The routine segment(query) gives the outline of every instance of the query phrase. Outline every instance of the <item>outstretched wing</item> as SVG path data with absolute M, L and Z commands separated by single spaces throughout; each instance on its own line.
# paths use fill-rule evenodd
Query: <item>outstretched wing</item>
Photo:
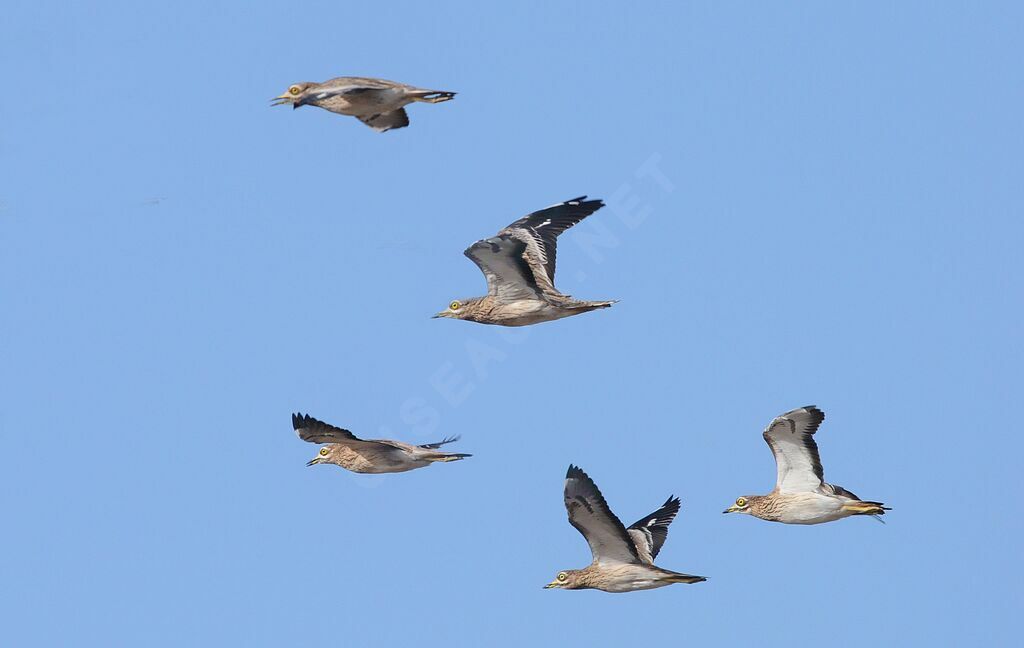
M 821 410 L 814 406 L 806 406 L 783 414 L 775 418 L 763 432 L 763 436 L 773 452 L 777 466 L 777 477 L 776 490 L 783 492 L 813 492 L 820 488 L 823 482 L 823 470 L 820 460 L 818 449 L 813 437 L 825 416 Z
M 536 211 L 514 222 L 502 230 L 499 235 L 509 235 L 526 243 L 526 259 L 533 267 L 534 274 L 542 273 L 544 277 L 536 277 L 537 283 L 547 283 L 553 286 L 556 266 L 556 240 L 559 235 L 602 207 L 604 203 L 600 200 L 586 200 L 586 195 Z
M 446 437 L 442 440 L 438 442 L 423 444 L 419 445 L 418 447 L 426 449 L 436 449 L 446 444 L 452 443 L 458 441 L 461 437 L 458 435 Z
M 349 431 L 326 423 L 307 415 L 292 413 L 293 428 L 301 440 L 313 443 L 343 443 L 349 441 L 361 441 Z
M 536 299 L 540 293 L 529 266 L 522 256 L 526 246 L 523 242 L 507 237 L 497 236 L 492 238 L 476 242 L 464 251 L 465 255 L 476 263 L 483 273 L 487 281 L 489 295 L 506 302 L 522 299 Z
M 586 539 L 592 551 L 594 563 L 602 564 L 625 563 L 636 563 L 640 560 L 633 542 L 622 523 L 611 511 L 599 490 L 589 476 L 578 467 L 570 465 L 566 477 L 564 492 L 564 500 L 570 522 Z
M 627 530 L 636 546 L 641 562 L 652 564 L 667 538 L 668 528 L 678 513 L 681 503 L 678 498 L 671 495 L 659 509 L 634 523 Z

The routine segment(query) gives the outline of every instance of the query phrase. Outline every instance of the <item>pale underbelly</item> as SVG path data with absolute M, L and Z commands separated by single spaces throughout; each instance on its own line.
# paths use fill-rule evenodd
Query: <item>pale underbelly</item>
M 529 302 L 521 302 L 494 310 L 491 315 L 496 320 L 488 323 L 510 326 L 523 326 L 560 319 L 585 312 L 581 310 L 554 307 L 546 302 L 538 300 Z
M 799 524 L 810 525 L 834 521 L 850 515 L 850 513 L 842 509 L 843 500 L 837 498 L 820 495 L 813 495 L 787 506 L 782 507 L 777 521 L 789 524 Z
M 616 583 L 605 588 L 603 590 L 612 593 L 620 593 L 652 589 L 663 587 L 671 584 L 671 582 L 655 580 L 649 579 L 634 579 L 627 582 Z

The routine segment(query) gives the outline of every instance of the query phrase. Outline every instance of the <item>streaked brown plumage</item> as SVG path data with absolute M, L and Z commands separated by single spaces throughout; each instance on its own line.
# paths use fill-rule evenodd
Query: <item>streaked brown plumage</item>
M 300 439 L 313 443 L 325 444 L 307 466 L 319 464 L 334 464 L 356 473 L 386 473 L 403 472 L 423 467 L 436 462 L 450 462 L 473 456 L 469 454 L 440 452 L 438 448 L 448 443 L 458 441 L 459 437 L 450 437 L 435 443 L 415 445 L 393 440 L 365 440 L 357 438 L 349 431 L 320 421 L 308 415 L 292 414 L 293 427 Z
M 450 100 L 456 96 L 454 92 L 431 90 L 382 79 L 359 77 L 338 77 L 322 83 L 304 82 L 291 85 L 286 92 L 274 99 L 274 105 L 291 105 L 293 109 L 305 105 L 311 105 L 339 114 L 354 116 L 378 132 L 383 132 L 408 126 L 409 119 L 404 106 L 414 102 L 438 103 Z

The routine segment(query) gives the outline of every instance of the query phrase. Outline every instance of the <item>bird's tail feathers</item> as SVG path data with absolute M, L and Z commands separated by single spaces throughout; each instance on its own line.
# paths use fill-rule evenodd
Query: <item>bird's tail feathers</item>
M 668 570 L 662 570 L 665 576 L 665 580 L 672 583 L 683 583 L 690 584 L 707 581 L 707 577 L 686 574 L 675 572 Z
M 568 308 L 586 311 L 611 307 L 613 304 L 618 303 L 618 300 L 608 300 L 606 301 L 578 301 L 567 305 Z
M 430 103 L 439 103 L 451 100 L 455 97 L 456 93 L 447 91 L 426 90 L 422 90 L 414 93 L 412 96 L 415 101 L 418 101 Z
M 428 461 L 435 462 L 448 462 L 461 460 L 472 456 L 472 454 L 460 453 L 439 453 L 424 458 Z
M 881 502 L 865 501 L 855 501 L 843 505 L 841 509 L 853 515 L 862 515 L 879 516 L 884 515 L 884 512 L 892 509 L 884 506 Z

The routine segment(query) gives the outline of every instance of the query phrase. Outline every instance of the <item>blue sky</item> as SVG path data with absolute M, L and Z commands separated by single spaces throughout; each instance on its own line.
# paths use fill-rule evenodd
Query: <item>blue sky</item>
M 6 524 L 0 540 L 0 626 L 9 645 L 340 645 L 476 646 L 581 646 L 653 640 L 700 645 L 911 645 L 1011 643 L 1021 608 L 1020 472 L 1022 164 L 1024 93 L 1019 4 L 921 3 L 864 7 L 747 3 L 552 3 L 491 8 L 459 3 L 54 3 L 13 1 L 0 28 L 0 62 L 7 94 L 0 111 L 0 500 Z M 461 250 L 531 210 L 584 193 L 609 204 L 560 240 L 558 285 L 578 298 L 622 300 L 609 310 L 517 331 L 428 318 L 452 299 L 483 293 L 483 278 Z M 588 470 L 627 525 L 676 493 L 684 503 L 658 563 L 710 577 L 707 583 L 622 595 L 541 590 L 559 569 L 585 566 L 589 549 L 566 520 L 560 489 L 570 461 Z M 864 517 L 806 529 L 719 514 L 736 496 L 770 490 L 775 467 L 759 432 L 775 414 L 813 402 L 828 413 L 818 437 L 827 479 L 894 507 L 884 526 Z M 472 459 L 400 475 L 364 476 L 304 464 L 316 451 L 291 433 L 290 412 L 305 411 L 361 434 L 424 442 L 459 433 Z M 382 135 L 326 111 L 267 107 L 290 83 L 345 74 L 377 76 L 460 93 L 452 103 L 411 106 L 412 127 Z

